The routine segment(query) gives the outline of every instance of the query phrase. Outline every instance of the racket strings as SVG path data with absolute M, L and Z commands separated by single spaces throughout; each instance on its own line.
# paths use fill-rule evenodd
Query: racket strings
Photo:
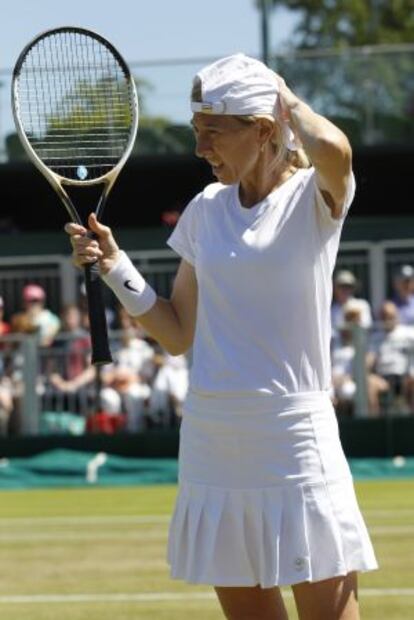
M 20 122 L 32 147 L 43 162 L 56 173 L 68 179 L 89 180 L 103 176 L 119 162 L 128 146 L 131 136 L 133 121 L 133 108 L 130 81 L 119 61 L 101 41 L 79 32 L 63 31 L 41 39 L 29 51 L 20 70 L 17 93 Z

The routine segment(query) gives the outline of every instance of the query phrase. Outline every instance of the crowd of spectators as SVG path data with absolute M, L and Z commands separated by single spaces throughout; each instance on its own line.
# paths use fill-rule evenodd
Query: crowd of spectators
M 0 436 L 19 431 L 19 418 L 24 387 L 24 353 L 18 338 L 28 334 L 35 334 L 39 361 L 36 389 L 40 405 L 40 416 L 51 420 L 50 414 L 66 413 L 60 419 L 72 421 L 74 416 L 84 419 L 86 430 L 98 432 L 137 432 L 153 427 L 171 427 L 179 424 L 182 404 L 188 388 L 188 361 L 186 356 L 171 357 L 143 332 L 139 325 L 120 307 L 114 310 L 108 307 L 107 316 L 110 334 L 113 363 L 100 367 L 91 366 L 87 308 L 82 290 L 79 303 L 63 306 L 59 317 L 48 308 L 45 290 L 37 284 L 27 284 L 22 291 L 22 309 L 12 315 L 8 323 L 3 320 L 3 301 L 0 296 Z
M 378 309 L 372 309 L 368 301 L 357 297 L 358 282 L 354 274 L 347 270 L 338 271 L 335 276 L 332 309 L 332 396 L 338 415 L 355 415 L 357 385 L 355 363 L 357 351 L 356 334 L 359 329 L 359 342 L 364 356 L 367 409 L 366 414 L 373 417 L 391 414 L 414 415 L 414 268 L 410 265 L 401 265 L 392 275 L 390 299 L 384 300 Z
M 85 291 L 80 291 L 79 303 L 64 306 L 58 316 L 48 308 L 45 290 L 37 283 L 28 283 L 22 290 L 21 309 L 11 315 L 7 322 L 4 318 L 4 303 L 0 296 L 0 436 L 19 431 L 19 405 L 25 388 L 23 368 L 25 361 L 19 339 L 26 334 L 35 334 L 39 355 L 39 364 L 36 388 L 42 414 L 48 412 L 72 414 L 84 420 L 84 430 L 99 432 L 136 432 L 155 427 L 179 426 L 182 405 L 188 388 L 189 361 L 187 356 L 171 356 L 161 349 L 121 307 L 107 309 L 107 318 L 110 329 L 113 363 L 98 368 L 90 364 L 90 343 Z M 332 397 L 338 416 L 352 416 L 356 414 L 358 380 L 355 361 L 358 351 L 356 332 L 363 347 L 365 370 L 364 378 L 367 398 L 365 415 L 375 417 L 392 413 L 414 415 L 414 267 L 402 264 L 392 276 L 392 294 L 375 310 L 366 299 L 358 296 L 359 281 L 350 270 L 338 270 L 334 277 L 332 314 Z

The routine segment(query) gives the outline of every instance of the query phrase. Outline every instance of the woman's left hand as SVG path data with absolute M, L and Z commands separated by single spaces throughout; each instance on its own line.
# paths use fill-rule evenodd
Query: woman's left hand
M 286 84 L 284 79 L 280 75 L 276 74 L 277 83 L 279 92 L 278 103 L 280 118 L 288 123 L 292 120 L 291 117 L 291 109 L 298 105 L 301 101 Z

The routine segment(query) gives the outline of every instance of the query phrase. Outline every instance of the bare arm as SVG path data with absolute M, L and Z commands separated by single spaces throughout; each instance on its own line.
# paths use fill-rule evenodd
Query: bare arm
M 318 186 L 335 219 L 341 218 L 342 207 L 345 196 L 352 163 L 352 151 L 348 140 L 343 132 L 326 118 L 314 112 L 311 107 L 299 99 L 286 85 L 283 79 L 278 76 L 280 92 L 280 103 L 282 116 L 290 125 L 302 144 L 316 171 Z
M 146 312 L 136 317 L 139 322 L 149 334 L 172 355 L 184 354 L 192 345 L 195 327 L 197 302 L 197 283 L 194 268 L 187 262 L 182 260 L 177 273 L 170 299 L 157 297 L 155 304 Z M 90 228 L 97 235 L 97 240 L 92 240 L 86 236 L 86 228 L 77 224 L 70 223 L 65 226 L 65 231 L 69 234 L 73 249 L 73 262 L 78 267 L 98 261 L 102 273 L 106 274 L 112 269 L 118 260 L 120 251 L 112 234 L 111 229 L 98 223 L 94 214 L 89 217 L 88 223 Z
M 186 261 L 182 259 L 175 280 L 171 296 L 169 300 L 158 297 L 154 306 L 146 313 L 136 318 L 139 322 L 150 335 L 156 340 L 172 355 L 178 355 L 184 353 L 191 347 L 194 336 L 196 318 L 197 298 L 197 283 L 194 268 Z

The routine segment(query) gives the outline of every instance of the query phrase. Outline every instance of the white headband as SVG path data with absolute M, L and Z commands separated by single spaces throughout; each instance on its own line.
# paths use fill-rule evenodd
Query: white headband
M 202 102 L 191 102 L 191 112 L 200 112 L 210 114 L 244 115 L 269 115 L 276 119 L 278 112 L 278 85 L 275 73 L 265 66 L 262 62 L 240 53 L 219 60 L 207 66 L 197 73 L 194 79 L 194 83 L 201 82 L 201 88 Z M 286 123 L 282 123 L 285 143 L 288 149 L 294 150 L 298 149 L 293 132 Z

